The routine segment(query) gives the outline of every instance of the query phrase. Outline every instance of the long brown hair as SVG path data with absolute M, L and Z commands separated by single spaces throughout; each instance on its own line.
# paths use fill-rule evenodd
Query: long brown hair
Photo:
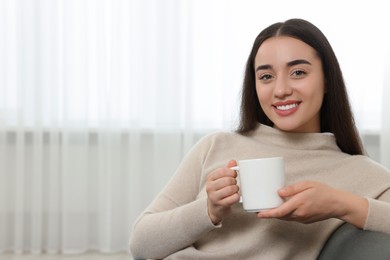
M 363 154 L 363 146 L 357 129 L 355 123 L 342 73 L 336 56 L 330 44 L 324 34 L 314 24 L 302 19 L 291 19 L 286 21 L 273 24 L 261 31 L 255 40 L 246 65 L 242 92 L 240 114 L 240 121 L 237 132 L 243 135 L 247 135 L 257 127 L 258 123 L 273 126 L 272 122 L 265 114 L 261 107 L 256 93 L 255 80 L 254 60 L 258 50 L 262 43 L 269 38 L 277 36 L 287 36 L 299 39 L 315 49 L 322 62 L 325 81 L 325 87 L 326 91 L 323 101 L 320 114 L 321 120 L 321 132 L 330 132 L 334 134 L 337 144 L 342 151 L 352 155 Z

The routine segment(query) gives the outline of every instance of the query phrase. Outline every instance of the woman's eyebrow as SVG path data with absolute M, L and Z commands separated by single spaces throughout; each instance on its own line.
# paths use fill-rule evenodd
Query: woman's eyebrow
M 294 61 L 287 62 L 287 66 L 290 67 L 295 65 L 304 64 L 313 65 L 310 62 L 304 59 L 298 59 L 296 60 L 292 60 Z
M 267 70 L 272 68 L 272 66 L 267 64 L 263 65 L 260 65 L 256 68 L 255 72 L 259 71 L 260 70 Z
M 298 60 L 294 60 L 287 62 L 287 66 L 290 67 L 301 64 L 305 64 L 312 65 L 310 62 L 304 59 L 296 59 Z M 255 72 L 256 72 L 260 70 L 267 70 L 272 69 L 272 66 L 268 64 L 263 64 L 265 65 L 260 65 L 256 68 Z

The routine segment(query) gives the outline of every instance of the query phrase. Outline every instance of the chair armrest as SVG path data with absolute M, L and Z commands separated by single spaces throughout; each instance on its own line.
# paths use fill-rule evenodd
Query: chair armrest
M 379 232 L 367 231 L 359 229 L 352 225 L 347 223 L 345 223 L 338 228 L 328 239 L 319 255 L 318 260 L 334 260 L 339 259 L 348 260 L 373 259 L 377 260 L 386 259 L 390 259 L 390 234 Z

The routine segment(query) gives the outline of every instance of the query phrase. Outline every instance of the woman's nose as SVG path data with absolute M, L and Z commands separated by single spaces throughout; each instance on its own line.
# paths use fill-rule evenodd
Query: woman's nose
M 277 78 L 275 84 L 274 93 L 275 97 L 282 98 L 292 95 L 293 91 L 293 90 L 289 84 L 290 83 L 286 80 L 282 78 Z

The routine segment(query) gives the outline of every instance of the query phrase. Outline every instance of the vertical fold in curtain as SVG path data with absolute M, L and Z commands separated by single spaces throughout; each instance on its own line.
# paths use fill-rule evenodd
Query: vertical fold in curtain
M 388 47 L 385 52 L 384 59 L 385 66 L 384 69 L 384 77 L 382 105 L 382 123 L 380 141 L 380 160 L 383 165 L 390 169 L 390 101 L 389 103 L 390 97 L 390 50 Z M 390 38 L 388 38 L 386 46 L 390 46 Z

